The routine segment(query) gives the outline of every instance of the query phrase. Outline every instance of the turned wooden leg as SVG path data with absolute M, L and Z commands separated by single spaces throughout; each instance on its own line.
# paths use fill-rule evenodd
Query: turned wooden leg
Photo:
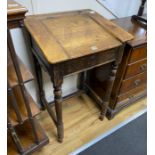
M 106 117 L 109 119 L 107 120 L 112 120 L 114 118 L 115 114 L 112 109 L 108 108 L 107 112 L 106 113 Z
M 33 56 L 35 68 L 36 78 L 38 90 L 39 97 L 38 95 L 39 99 L 39 100 L 41 107 L 42 110 L 45 110 L 45 107 L 43 102 L 44 102 L 45 95 L 43 87 L 43 80 L 41 67 L 34 55 Z
M 116 75 L 118 66 L 120 63 L 122 59 L 124 49 L 125 45 L 124 43 L 123 45 L 118 48 L 116 54 L 116 59 L 114 63 L 112 64 L 112 68 L 110 73 L 109 76 L 108 80 L 107 81 L 107 88 L 105 94 L 103 98 L 103 101 L 101 109 L 101 113 L 99 118 L 101 119 L 99 120 L 103 120 L 105 115 L 106 115 L 108 105 L 109 105 L 111 94 L 112 90 Z
M 77 86 L 79 90 L 85 90 L 85 86 L 84 85 L 86 77 L 86 72 L 82 72 L 79 74 L 78 85 L 79 86 Z
M 55 125 L 57 125 L 58 141 L 61 142 L 63 141 L 64 134 L 64 130 L 62 116 L 62 92 L 61 88 L 62 84 L 63 81 L 59 79 L 58 81 L 54 82 L 53 81 L 54 91 L 54 95 L 55 107 L 57 120 L 57 124 Z
M 99 120 L 103 120 L 105 115 L 106 115 L 107 109 L 108 104 L 109 104 L 111 93 L 115 78 L 116 74 L 116 73 L 118 66 L 115 62 L 112 66 L 112 69 L 109 76 L 107 83 L 107 91 L 106 89 L 105 95 L 103 99 L 103 103 L 101 109 L 101 113 L 99 118 L 101 119 Z

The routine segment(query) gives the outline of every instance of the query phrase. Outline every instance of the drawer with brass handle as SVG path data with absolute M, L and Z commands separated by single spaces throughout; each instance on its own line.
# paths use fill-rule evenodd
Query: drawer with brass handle
M 138 74 L 143 72 L 147 70 L 147 59 L 142 59 L 144 60 L 141 60 L 131 64 L 127 64 L 129 65 L 127 66 L 125 75 L 124 79 L 126 79 Z
M 145 84 L 146 82 L 146 78 L 147 80 L 146 76 L 146 72 L 143 72 L 139 74 L 128 79 L 122 81 L 121 87 L 120 90 L 120 94 L 122 94 L 130 90 L 135 88 L 136 87 L 142 85 L 140 84 Z
M 134 48 L 133 48 L 129 59 L 129 63 L 133 63 L 134 62 L 142 59 L 147 58 L 147 47 L 145 46 L 140 46 L 142 47 Z
M 141 82 L 141 79 L 138 79 L 134 81 L 134 86 L 138 86 Z

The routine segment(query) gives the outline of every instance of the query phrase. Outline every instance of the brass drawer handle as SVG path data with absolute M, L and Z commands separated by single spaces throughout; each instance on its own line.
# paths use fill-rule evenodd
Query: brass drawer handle
M 147 64 L 144 64 L 140 66 L 140 68 L 142 71 L 146 70 Z
M 140 84 L 141 80 L 139 79 L 138 79 L 134 81 L 134 85 L 137 86 Z

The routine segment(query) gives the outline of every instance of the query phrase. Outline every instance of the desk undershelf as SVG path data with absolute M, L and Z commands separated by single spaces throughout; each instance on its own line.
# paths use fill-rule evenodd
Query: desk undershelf
M 22 95 L 21 90 L 19 86 L 18 86 L 13 89 L 13 93 L 15 97 L 16 102 L 18 106 L 20 114 L 22 118 L 22 120 L 23 122 L 28 119 L 28 116 L 24 102 L 23 96 Z M 11 99 L 8 95 L 8 112 L 10 120 L 13 126 L 15 126 L 19 124 L 19 121 L 18 123 L 17 118 L 14 110 L 11 103 L 10 104 L 11 100 Z M 31 111 L 33 116 L 35 116 L 40 113 L 40 111 L 36 104 L 32 98 L 26 90 L 27 97 L 29 98 L 27 98 L 30 106 Z
M 9 54 L 8 53 L 8 58 L 7 71 L 8 75 L 7 75 L 10 86 L 13 87 L 17 86 L 18 84 L 17 74 L 16 73 L 15 68 Z M 33 75 L 31 73 L 27 68 L 18 57 L 18 62 L 22 76 L 23 80 L 24 83 L 28 82 L 34 79 Z
M 15 129 L 20 141 L 21 141 L 21 143 L 24 149 L 24 154 L 29 154 L 37 150 L 38 148 L 39 150 L 39 147 L 44 145 L 48 143 L 49 141 L 44 131 L 36 119 L 34 117 L 34 121 L 37 128 L 37 133 L 39 137 L 39 144 L 35 144 L 32 132 L 32 128 L 30 123 L 29 120 L 25 121 L 23 125 L 19 126 L 16 126 Z M 7 144 L 9 146 L 6 148 L 8 148 L 7 152 L 9 152 L 6 154 L 11 155 L 15 155 L 20 154 L 17 151 L 17 150 L 9 133 L 8 134 Z

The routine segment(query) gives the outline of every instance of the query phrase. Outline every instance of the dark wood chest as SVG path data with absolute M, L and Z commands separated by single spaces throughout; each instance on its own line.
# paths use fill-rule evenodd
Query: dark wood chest
M 122 18 L 113 20 L 114 24 L 115 23 L 130 33 L 135 37 L 132 41 L 128 41 L 125 47 L 122 61 L 119 65 L 111 95 L 110 102 L 108 107 L 107 116 L 109 119 L 111 118 L 117 113 L 124 108 L 145 96 L 146 96 L 147 70 L 147 46 L 146 33 L 146 29 L 139 24 L 132 20 L 131 17 L 124 17 L 126 18 Z M 96 69 L 95 69 L 88 73 L 88 83 L 92 86 L 94 90 L 100 97 L 104 97 L 104 90 L 106 89 L 107 85 L 107 81 L 105 80 L 109 72 L 108 72 L 111 65 L 109 64 L 110 65 L 105 65 Z

